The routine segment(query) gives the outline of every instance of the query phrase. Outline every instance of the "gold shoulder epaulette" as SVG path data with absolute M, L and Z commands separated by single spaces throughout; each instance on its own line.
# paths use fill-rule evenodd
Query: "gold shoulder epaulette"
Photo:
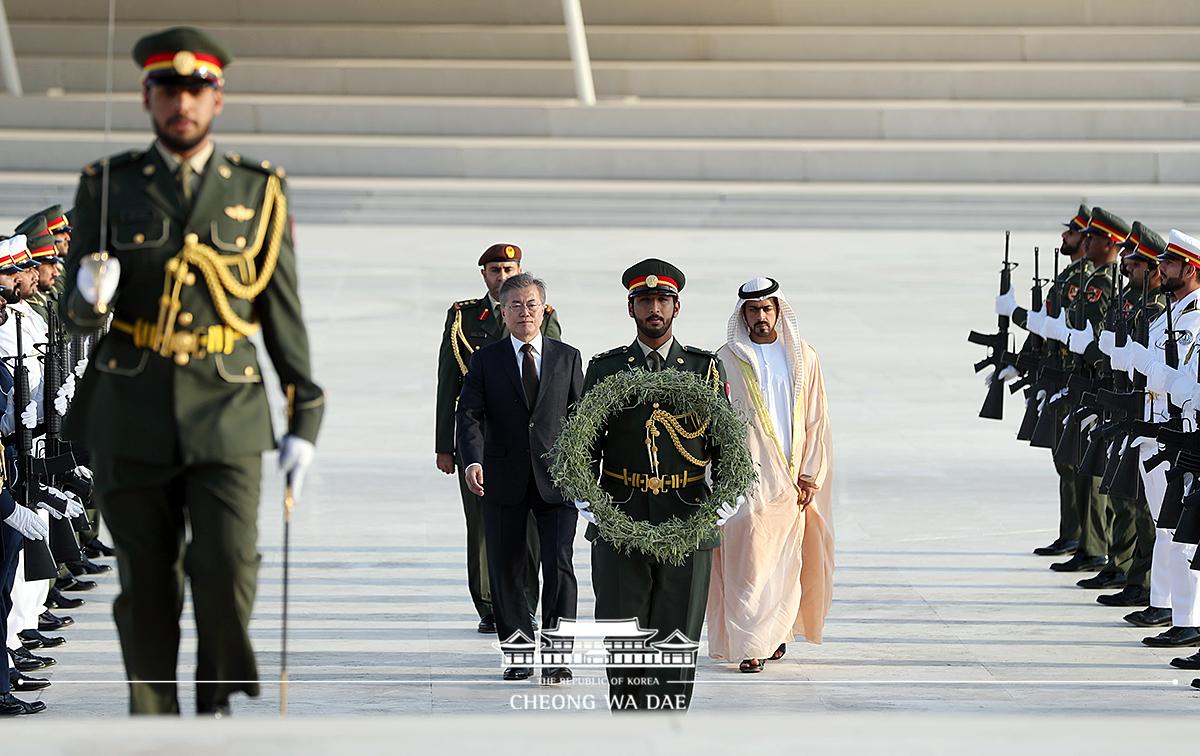
M 232 151 L 225 153 L 225 158 L 231 163 L 238 166 L 247 168 L 270 175 L 274 175 L 280 178 L 284 178 L 287 172 L 280 166 L 273 166 L 271 162 L 267 160 L 257 161 L 246 157 L 237 152 Z
M 106 161 L 110 170 L 118 167 L 141 159 L 145 151 L 137 149 L 133 149 L 104 158 L 87 165 L 82 169 L 82 173 L 87 176 L 101 175 Z
M 624 353 L 628 349 L 628 345 L 623 345 L 597 354 L 592 357 L 592 361 L 603 359 Z
M 465 307 L 473 306 L 479 302 L 478 298 L 474 299 L 470 299 L 457 301 L 453 303 L 451 307 L 455 310 L 459 310 Z
M 695 346 L 685 345 L 683 351 L 707 357 L 716 357 L 715 352 L 705 350 Z

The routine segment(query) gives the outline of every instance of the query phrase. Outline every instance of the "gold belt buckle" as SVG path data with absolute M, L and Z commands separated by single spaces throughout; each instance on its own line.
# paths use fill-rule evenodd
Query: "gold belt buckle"
M 647 476 L 646 481 L 646 490 L 652 494 L 657 495 L 663 492 L 665 483 L 663 478 L 656 476 Z

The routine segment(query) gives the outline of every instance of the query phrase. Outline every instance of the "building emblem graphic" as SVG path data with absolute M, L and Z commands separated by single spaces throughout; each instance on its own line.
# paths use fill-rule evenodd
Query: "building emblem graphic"
M 584 621 L 561 619 L 556 627 L 537 630 L 533 640 L 519 630 L 503 641 L 494 645 L 502 652 L 504 667 L 638 668 L 683 667 L 692 668 L 696 666 L 699 645 L 677 630 L 662 640 L 651 642 L 657 631 L 643 628 L 635 617 L 631 619 Z

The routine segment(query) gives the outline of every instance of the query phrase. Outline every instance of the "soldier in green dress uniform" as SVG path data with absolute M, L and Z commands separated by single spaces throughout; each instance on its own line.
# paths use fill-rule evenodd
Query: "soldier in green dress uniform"
M 231 693 L 259 694 L 258 673 L 248 631 L 257 585 L 257 526 L 263 452 L 277 447 L 253 335 L 259 333 L 289 399 L 288 426 L 278 446 L 280 464 L 299 498 L 323 414 L 324 394 L 311 375 L 307 332 L 302 317 L 283 171 L 267 162 L 216 151 L 208 133 L 223 104 L 224 70 L 231 58 L 210 35 L 179 26 L 141 38 L 132 52 L 143 73 L 143 102 L 158 138 L 148 149 L 127 151 L 85 167 L 79 183 L 61 313 L 71 330 L 94 333 L 112 315 L 110 329 L 98 343 L 65 420 L 64 435 L 90 450 L 97 497 L 116 546 L 121 590 L 114 607 L 134 713 L 173 714 L 179 711 L 175 682 L 185 575 L 190 581 L 197 635 L 196 704 L 199 714 L 225 715 Z M 107 188 L 107 215 L 101 216 L 102 196 Z
M 463 477 L 463 470 L 455 455 L 455 411 L 472 352 L 509 336 L 500 314 L 498 293 L 505 280 L 521 272 L 522 251 L 518 245 L 501 243 L 488 246 L 477 262 L 488 290 L 484 297 L 455 302 L 448 309 L 439 351 L 435 419 L 435 447 L 437 468 L 447 475 L 457 472 L 467 531 L 467 563 L 469 592 L 480 618 L 477 630 L 482 633 L 496 633 L 496 627 L 491 602 L 481 499 L 470 492 Z M 530 544 L 526 573 L 531 576 L 527 600 L 531 615 L 536 614 L 538 599 L 539 542 L 535 520 L 530 516 L 526 541 Z M 561 329 L 555 309 L 547 304 L 542 329 L 543 336 L 561 339 Z
M 1107 309 L 1116 289 L 1118 244 L 1128 236 L 1131 226 L 1118 216 L 1100 207 L 1093 207 L 1088 226 L 1084 230 L 1083 252 L 1094 268 L 1086 277 L 1079 295 L 1084 297 L 1082 304 L 1084 322 L 1074 322 L 1074 310 L 1067 316 L 1075 330 L 1087 329 L 1089 339 L 1103 329 Z M 1123 574 L 1118 577 L 1113 566 L 1107 562 L 1113 512 L 1111 500 L 1099 491 L 1101 478 L 1075 471 L 1075 485 L 1080 527 L 1080 541 L 1076 552 L 1068 560 L 1052 564 L 1051 570 L 1066 572 L 1100 570 L 1095 579 L 1080 580 L 1080 587 L 1092 588 L 1113 586 L 1115 580 L 1124 580 Z M 1085 359 L 1085 371 L 1094 375 L 1094 366 Z
M 1114 568 L 1125 576 L 1124 585 L 1117 593 L 1097 596 L 1098 603 L 1111 606 L 1146 606 L 1149 602 L 1150 571 L 1155 525 L 1138 476 L 1138 495 L 1132 498 L 1110 495 L 1114 513 L 1108 557 Z M 1152 323 L 1165 309 L 1167 299 L 1160 289 L 1161 281 L 1158 272 L 1158 256 L 1166 251 L 1166 240 L 1139 221 L 1135 221 L 1127 238 L 1119 246 L 1122 251 L 1122 272 L 1130 279 L 1118 304 L 1130 339 L 1142 325 Z M 1092 344 L 1085 357 L 1107 365 L 1107 356 L 1100 352 L 1098 344 Z
M 613 497 L 613 502 L 634 520 L 660 524 L 671 518 L 687 519 L 709 494 L 704 472 L 718 457 L 707 433 L 697 433 L 694 420 L 681 413 L 688 408 L 664 407 L 650 402 L 622 409 L 601 431 L 592 457 L 603 489 Z M 680 566 L 664 563 L 635 550 L 624 553 L 602 539 L 593 521 L 585 534 L 592 543 L 592 580 L 596 596 L 595 616 L 597 620 L 637 619 L 641 627 L 657 631 L 650 643 L 666 639 L 676 631 L 698 643 L 706 607 L 714 543 L 704 543 Z M 584 394 L 604 378 L 628 369 L 689 371 L 712 383 L 714 391 L 725 392 L 725 369 L 714 353 L 678 343 L 671 330 L 680 308 L 678 296 L 686 281 L 683 272 L 668 262 L 649 258 L 627 269 L 621 279 L 628 293 L 628 313 L 636 321 L 637 337 L 633 343 L 594 356 L 584 377 Z M 614 710 L 685 709 L 690 702 L 695 669 L 631 669 L 614 667 L 609 670 L 611 705 Z
M 1084 255 L 1082 249 L 1083 233 L 1090 221 L 1091 209 L 1082 203 L 1076 213 L 1064 226 L 1059 253 L 1069 258 L 1070 262 L 1056 277 L 1047 292 L 1043 312 L 1048 313 L 1072 306 L 1079 289 L 1080 268 L 1087 277 L 1095 268 Z M 1033 553 L 1044 556 L 1058 556 L 1074 554 L 1080 538 L 1079 498 L 1090 496 L 1089 490 L 1077 490 L 1075 472 L 1070 467 L 1054 463 L 1059 477 L 1059 500 L 1060 512 L 1058 537 L 1049 545 L 1035 548 Z M 1029 313 L 1025 308 L 1017 307 L 1011 312 L 1012 322 L 1023 328 L 1028 328 Z M 1054 428 L 1061 428 L 1068 409 L 1061 406 L 1053 410 L 1056 415 Z M 1045 344 L 1046 352 L 1056 351 L 1065 358 L 1065 347 L 1048 339 Z
M 56 287 L 64 260 L 60 257 L 55 238 L 49 229 L 44 213 L 38 213 L 26 219 L 15 229 L 15 233 L 26 235 L 28 251 L 37 265 L 38 276 L 37 291 L 26 300 L 35 312 L 48 321 L 48 309 L 52 303 L 57 301 L 58 294 Z

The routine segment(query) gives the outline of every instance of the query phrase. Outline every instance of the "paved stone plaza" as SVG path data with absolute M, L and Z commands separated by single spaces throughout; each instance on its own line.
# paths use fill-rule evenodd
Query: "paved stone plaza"
M 474 261 L 488 243 L 511 240 L 524 248 L 527 269 L 545 278 L 568 340 L 587 356 L 634 338 L 618 276 L 630 263 L 648 255 L 670 259 L 689 276 L 675 333 L 684 342 L 711 349 L 722 343 L 737 284 L 758 273 L 780 278 L 806 336 L 821 354 L 834 426 L 838 560 L 834 602 L 822 647 L 790 643 L 787 657 L 754 677 L 703 658 L 690 724 L 718 712 L 878 712 L 1149 715 L 1196 712 L 1200 699 L 1188 675 L 1166 665 L 1178 653 L 1146 649 L 1137 642 L 1147 633 L 1120 622 L 1121 610 L 1102 607 L 1068 575 L 1053 574 L 1029 549 L 1052 540 L 1057 523 L 1056 479 L 1047 453 L 1013 441 L 1020 402 L 1010 399 L 1004 424 L 976 419 L 984 384 L 969 368 L 982 352 L 964 341 L 968 329 L 994 330 L 991 304 L 1003 241 L 1002 229 L 964 233 L 856 231 L 361 227 L 353 250 L 345 227 L 301 225 L 296 232 L 317 377 L 331 396 L 316 463 L 293 527 L 290 633 L 291 716 L 456 713 L 526 716 L 520 696 L 545 691 L 531 683 L 503 683 L 492 639 L 478 635 L 465 584 L 464 530 L 456 483 L 434 469 L 432 425 L 436 351 L 448 302 L 484 293 Z M 122 667 L 109 608 L 117 579 L 109 575 L 79 611 L 53 671 L 46 717 L 121 716 L 127 711 Z M 263 561 L 254 625 L 262 677 L 271 678 L 278 670 L 281 575 L 279 481 L 268 458 L 260 541 Z M 1018 289 L 1028 286 L 1032 244 L 1053 248 L 1058 231 L 1012 236 Z M 589 553 L 581 526 L 575 543 L 581 618 L 592 617 Z M 235 715 L 269 717 L 277 711 L 278 686 L 268 682 L 258 701 L 234 700 Z M 179 677 L 192 675 L 195 637 L 188 620 Z M 606 718 L 600 685 L 554 691 L 599 697 L 600 705 L 582 716 Z M 191 709 L 191 692 L 184 686 L 183 707 Z

